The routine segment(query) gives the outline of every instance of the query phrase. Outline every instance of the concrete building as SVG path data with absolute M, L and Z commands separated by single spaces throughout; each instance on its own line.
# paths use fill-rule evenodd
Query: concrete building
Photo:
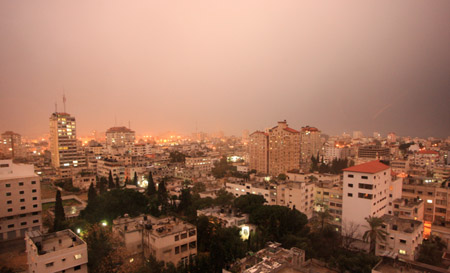
M 153 255 L 156 259 L 165 263 L 172 263 L 176 266 L 179 262 L 188 263 L 190 257 L 194 257 L 197 253 L 197 232 L 195 226 L 179 219 L 174 217 L 169 217 L 160 219 L 152 216 L 140 216 L 133 218 L 126 215 L 113 221 L 113 232 L 122 239 L 128 251 L 135 255 L 142 254 L 146 257 Z
M 376 255 L 381 256 L 385 256 L 410 260 L 415 260 L 418 253 L 419 246 L 423 240 L 423 223 L 417 220 L 405 219 L 389 215 L 385 215 L 381 217 L 385 223 L 382 227 L 388 234 L 385 241 L 377 240 L 376 249 Z
M 421 167 L 428 169 L 434 168 L 439 161 L 439 152 L 431 150 L 421 150 L 416 153 L 415 152 L 414 160 L 414 164 Z
M 342 223 L 343 197 L 343 183 L 340 182 L 325 181 L 321 182 L 315 182 L 315 211 L 320 211 L 327 207 L 330 216 L 331 214 L 331 219 L 329 219 L 329 223 L 339 228 L 341 227 Z
M 250 170 L 256 170 L 257 173 L 268 174 L 269 167 L 268 154 L 269 147 L 268 146 L 268 134 L 260 131 L 256 131 L 250 135 L 250 138 L 248 146 L 249 156 L 249 164 Z
M 388 202 L 388 196 L 391 195 L 394 200 L 401 197 L 391 193 L 391 172 L 390 167 L 378 161 L 373 161 L 363 164 L 354 166 L 344 169 L 343 194 L 343 220 L 346 224 L 353 223 L 359 226 L 354 238 L 361 239 L 366 229 L 367 221 L 364 219 L 369 216 L 376 217 L 381 217 L 387 213 Z
M 41 199 L 40 178 L 35 174 L 33 165 L 15 164 L 10 160 L 0 160 L 0 225 L 0 241 L 4 241 L 24 237 L 27 231 L 36 230 L 38 231 L 42 229 L 42 225 L 41 212 L 42 212 Z
M 321 136 L 321 131 L 314 127 L 306 126 L 301 128 L 300 135 L 300 150 L 301 156 L 300 157 L 301 162 L 310 162 L 311 156 L 317 156 L 322 147 Z
M 388 147 L 384 147 L 373 145 L 368 145 L 370 146 L 365 146 L 359 147 L 358 152 L 358 157 L 361 158 L 380 159 L 389 159 L 390 157 L 390 150 Z
M 450 177 L 450 166 L 442 165 L 444 166 L 435 167 L 433 170 L 433 178 L 438 182 L 443 182 L 449 179 Z
M 285 206 L 291 208 L 295 207 L 296 209 L 305 214 L 308 218 L 312 217 L 314 206 L 314 183 L 306 182 L 295 182 L 273 183 L 250 181 L 252 182 L 226 182 L 226 190 L 237 197 L 244 195 L 251 194 L 260 195 L 264 197 L 268 205 L 276 205 Z
M 277 126 L 274 127 L 265 132 L 256 131 L 250 135 L 250 141 L 248 146 L 249 152 L 249 160 L 250 170 L 255 169 L 258 173 L 276 176 L 280 174 L 284 174 L 288 171 L 294 169 L 299 169 L 300 157 L 300 132 L 288 127 L 286 121 L 280 121 Z
M 28 232 L 25 239 L 26 243 L 27 261 L 29 273 L 43 273 L 64 272 L 69 273 L 73 272 L 88 273 L 88 266 L 87 268 L 88 259 L 87 245 L 83 240 L 70 230 L 65 230 L 43 235 L 41 232 L 37 231 Z
M 85 164 L 84 159 L 79 153 L 77 148 L 76 127 L 75 117 L 71 117 L 69 113 L 62 113 L 54 112 L 49 119 L 50 123 L 50 149 L 52 166 L 56 168 L 65 168 L 74 166 L 75 167 Z
M 391 170 L 397 173 L 408 173 L 409 169 L 409 160 L 399 159 L 395 159 L 390 161 Z
M 127 147 L 131 149 L 134 144 L 135 140 L 135 132 L 132 130 L 126 127 L 122 126 L 123 127 L 113 127 L 109 128 L 106 132 L 106 143 L 107 147 Z
M 309 182 L 312 180 L 318 182 L 320 182 L 329 181 L 333 183 L 338 183 L 342 180 L 339 174 L 319 173 L 305 173 L 294 171 L 288 171 L 287 175 L 290 181 Z
M 86 190 L 88 189 L 91 183 L 93 183 L 95 187 L 96 183 L 96 174 L 95 170 L 87 169 L 83 169 L 73 174 L 72 179 L 73 186 L 81 189 Z
M 288 127 L 286 121 L 282 121 L 278 122 L 278 126 L 274 127 L 268 131 L 269 147 L 269 168 L 268 173 L 273 176 L 277 176 L 280 174 L 286 174 L 288 170 L 299 169 L 300 157 L 300 132 Z
M 214 167 L 213 162 L 211 158 L 207 156 L 204 156 L 192 157 L 189 156 L 185 158 L 185 167 L 194 169 L 194 172 L 197 173 L 197 176 L 201 176 L 202 174 L 206 174 L 210 172 L 211 172 L 213 165 Z
M 17 133 L 15 133 L 11 131 L 7 131 L 3 133 L 2 132 L 0 139 L 0 155 L 1 155 L 5 158 L 11 158 L 24 157 L 25 155 L 25 151 L 23 146 L 22 143 L 21 135 Z
M 424 211 L 424 204 L 423 200 L 417 198 L 413 199 L 400 198 L 393 201 L 387 214 L 404 219 L 408 219 L 420 221 L 423 221 Z
M 125 180 L 125 167 L 123 163 L 114 159 L 108 158 L 102 158 L 97 161 L 97 175 L 101 177 L 105 177 L 108 178 L 109 176 L 110 171 L 114 180 L 118 175 L 119 179 L 119 182 L 124 184 Z

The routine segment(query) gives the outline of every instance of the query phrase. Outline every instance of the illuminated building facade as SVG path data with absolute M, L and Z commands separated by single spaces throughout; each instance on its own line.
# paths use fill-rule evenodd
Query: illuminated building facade
M 15 133 L 11 131 L 7 131 L 2 134 L 1 133 L 0 144 L 0 153 L 3 157 L 8 158 L 12 158 L 21 157 L 25 154 L 23 154 L 24 150 L 23 149 L 21 135 L 17 133 Z
M 255 170 L 259 173 L 266 174 L 268 173 L 268 134 L 260 131 L 256 131 L 250 135 L 250 138 L 248 146 L 249 154 L 249 166 L 250 170 Z
M 130 149 L 130 151 L 133 146 L 135 141 L 135 131 L 132 130 L 126 127 L 122 126 L 123 127 L 115 127 L 109 128 L 106 132 L 106 144 L 108 148 L 111 147 L 126 147 Z
M 83 162 L 79 162 L 83 159 L 79 154 L 77 149 L 76 128 L 76 124 L 75 117 L 70 116 L 70 114 L 66 113 L 62 113 L 56 112 L 51 115 L 50 119 L 50 146 L 51 158 L 52 166 L 56 168 L 76 167 L 83 164 Z

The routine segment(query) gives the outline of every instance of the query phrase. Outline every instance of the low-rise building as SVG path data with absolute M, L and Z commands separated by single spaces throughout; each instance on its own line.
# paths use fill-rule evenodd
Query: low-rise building
M 77 272 L 86 273 L 88 272 L 87 264 L 88 260 L 87 244 L 83 240 L 70 230 L 65 230 L 43 235 L 41 232 L 37 231 L 28 232 L 25 238 L 26 242 L 26 246 L 28 269 L 29 273 Z
M 376 251 L 376 255 L 381 256 L 386 256 L 396 258 L 396 257 L 413 261 L 418 253 L 418 249 L 423 240 L 423 222 L 409 219 L 404 219 L 386 214 L 382 216 L 382 218 L 385 224 L 381 227 L 387 232 L 386 240 L 377 240 Z
M 91 183 L 93 183 L 95 187 L 96 183 L 96 174 L 94 170 L 84 169 L 77 173 L 72 176 L 72 180 L 73 186 L 79 188 L 83 190 L 87 190 L 89 187 Z
M 113 232 L 121 238 L 127 250 L 133 255 L 142 254 L 146 257 L 153 255 L 156 259 L 165 263 L 172 263 L 176 266 L 179 262 L 188 263 L 190 257 L 194 257 L 197 253 L 197 232 L 195 226 L 179 219 L 174 217 L 169 217 L 160 219 L 149 215 L 143 215 L 133 218 L 126 215 L 113 221 Z
M 102 158 L 97 161 L 97 175 L 101 177 L 106 177 L 108 179 L 110 171 L 114 179 L 117 175 L 119 178 L 119 182 L 124 184 L 125 180 L 125 167 L 123 163 L 117 160 L 113 159 L 106 158 Z
M 410 219 L 414 220 L 423 221 L 424 209 L 424 204 L 423 200 L 417 198 L 413 199 L 398 198 L 398 199 L 393 200 L 392 205 L 387 213 L 390 215 L 405 219 Z

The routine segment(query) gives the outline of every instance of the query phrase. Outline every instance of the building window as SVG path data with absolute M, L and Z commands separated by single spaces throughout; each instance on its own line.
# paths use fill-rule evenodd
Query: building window
M 74 257 L 75 260 L 81 259 L 82 258 L 82 254 L 75 254 Z
M 38 190 L 34 189 L 33 188 L 32 193 L 36 193 L 37 191 Z
M 21 191 L 18 193 L 23 194 L 24 194 L 24 191 Z
M 348 174 L 349 179 L 350 178 L 353 178 L 355 176 L 352 174 Z
M 36 184 L 36 181 L 31 181 L 31 184 Z
M 189 249 L 195 249 L 196 247 L 196 241 L 192 241 L 194 242 L 190 242 L 189 245 Z
M 23 206 L 19 209 L 24 210 L 25 210 L 25 208 L 27 207 Z
M 359 183 L 359 185 L 358 185 L 360 189 L 373 189 L 373 185 L 369 184 Z
M 406 251 L 402 249 L 400 249 L 399 252 L 399 254 L 406 255 Z
M 360 198 L 367 199 L 372 199 L 373 197 L 373 195 L 372 194 L 362 193 L 358 193 L 358 197 Z
M 392 230 L 398 230 L 398 229 L 397 225 L 393 225 L 392 228 Z
M 188 247 L 187 244 L 183 244 L 182 246 L 181 244 L 181 252 L 183 252 L 187 251 Z
M 39 205 L 35 204 L 34 203 L 33 208 L 37 208 L 38 206 Z
M 47 267 L 51 267 L 55 264 L 52 262 L 51 263 L 47 263 L 46 266 Z
M 33 197 L 32 200 L 37 200 L 37 197 Z
M 353 188 L 353 184 L 351 183 L 349 183 L 348 186 L 352 188 Z
M 406 244 L 406 240 L 400 239 L 400 243 L 405 244 Z
M 189 237 L 191 237 L 195 235 L 196 234 L 196 230 L 190 230 L 189 233 Z
M 36 212 L 33 212 L 32 215 L 38 215 L 40 213 Z
M 6 186 L 8 189 L 11 185 L 10 184 L 6 184 Z
M 179 235 L 175 235 L 175 241 L 179 241 Z
M 25 202 L 25 199 L 20 199 L 20 202 Z
M 81 265 L 76 266 L 74 267 L 74 271 L 82 270 L 81 269 Z
M 179 246 L 175 247 L 175 254 L 179 254 L 180 250 Z
M 7 210 L 8 212 L 12 212 L 14 210 L 12 208 L 8 208 Z
M 181 239 L 183 239 L 187 238 L 187 233 L 182 233 L 181 235 Z
M 7 204 L 12 204 L 12 200 L 7 200 Z
M 27 222 L 21 222 L 21 226 L 23 226 L 27 224 Z
M 368 179 L 368 176 L 361 176 L 362 179 Z
M 23 182 L 19 182 L 19 186 L 23 186 L 25 184 Z
M 34 222 L 32 223 L 38 223 L 40 221 L 37 219 L 32 221 Z
M 11 196 L 11 192 L 7 192 L 6 195 L 7 196 Z
M 9 226 L 8 224 L 8 228 L 14 228 L 14 224 L 10 224 Z

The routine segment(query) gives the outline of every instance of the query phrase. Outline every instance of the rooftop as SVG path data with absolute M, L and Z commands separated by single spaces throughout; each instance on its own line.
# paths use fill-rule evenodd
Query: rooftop
M 12 179 L 26 177 L 34 177 L 38 178 L 34 171 L 34 166 L 31 164 L 17 164 L 12 162 L 12 160 L 0 160 L 0 180 Z
M 106 133 L 116 133 L 120 132 L 125 133 L 134 133 L 134 131 L 124 126 L 120 126 L 122 127 L 112 127 L 107 130 Z
M 421 150 L 417 153 L 422 154 L 432 154 L 439 155 L 439 152 L 431 150 Z
M 60 231 L 53 233 L 43 235 L 40 231 L 32 231 L 27 234 L 38 250 L 38 255 L 45 255 L 45 254 L 66 249 L 71 248 L 75 246 L 86 244 L 86 243 L 70 230 L 66 229 L 67 230 Z
M 420 221 L 410 219 L 406 219 L 397 217 L 390 215 L 386 214 L 382 216 L 383 221 L 387 224 L 393 225 L 397 225 L 398 230 L 402 232 L 409 233 L 411 233 L 422 226 L 422 222 Z
M 375 173 L 381 172 L 381 171 L 389 169 L 390 167 L 382 163 L 377 160 L 376 160 L 374 161 L 373 161 L 354 166 L 344 169 L 343 171 L 353 172 L 366 173 L 374 174 Z

